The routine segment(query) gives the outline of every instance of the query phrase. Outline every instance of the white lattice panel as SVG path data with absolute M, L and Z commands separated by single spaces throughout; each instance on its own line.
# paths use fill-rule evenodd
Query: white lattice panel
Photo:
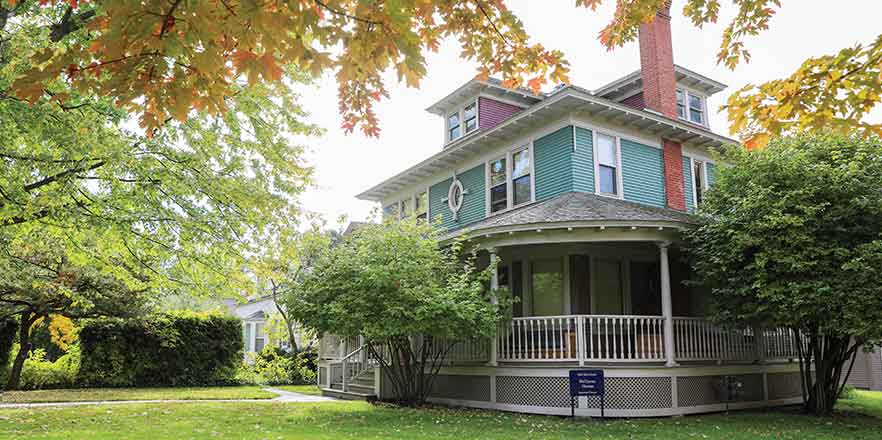
M 497 403 L 546 407 L 570 407 L 569 386 L 569 381 L 567 377 L 540 377 L 518 376 L 497 376 L 496 381 L 496 395 Z

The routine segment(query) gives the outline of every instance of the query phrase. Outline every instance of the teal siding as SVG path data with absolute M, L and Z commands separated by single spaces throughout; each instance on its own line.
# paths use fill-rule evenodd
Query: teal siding
M 683 157 L 683 191 L 685 202 L 685 206 L 688 212 L 693 212 L 695 208 L 693 200 L 693 182 L 691 161 L 689 157 Z
M 573 172 L 573 190 L 578 192 L 595 193 L 595 188 L 594 166 L 593 149 L 593 135 L 592 131 L 585 128 L 575 127 L 575 150 L 573 154 L 572 168 Z
M 432 185 L 429 190 L 429 208 L 432 219 L 434 221 L 440 218 L 443 226 L 446 228 L 450 228 L 452 224 L 452 215 L 449 209 L 446 201 L 444 201 L 447 197 L 450 186 L 452 182 L 452 178 L 449 178 L 441 182 Z
M 714 185 L 716 176 L 716 168 L 714 164 L 707 162 L 705 166 L 706 166 L 707 182 L 708 189 Z
M 621 154 L 623 189 L 624 200 L 636 202 L 658 207 L 665 207 L 665 194 L 662 150 L 621 138 Z
M 458 179 L 462 182 L 464 190 L 468 192 L 464 197 L 463 205 L 459 214 L 459 219 L 455 222 L 446 200 L 452 181 L 452 177 L 431 186 L 429 190 L 429 201 L 430 213 L 433 220 L 441 218 L 442 226 L 448 230 L 453 230 L 485 218 L 485 188 L 484 165 L 479 165 L 458 175 Z
M 461 209 L 458 222 L 453 228 L 460 227 L 484 219 L 486 210 L 485 201 L 485 166 L 482 164 L 464 172 L 458 176 L 462 183 L 464 188 L 468 193 L 464 198 L 463 205 Z
M 573 130 L 571 126 L 567 126 L 534 141 L 533 146 L 535 177 L 535 195 L 537 201 L 545 200 L 561 193 L 571 191 L 573 187 L 573 177 L 572 166 Z

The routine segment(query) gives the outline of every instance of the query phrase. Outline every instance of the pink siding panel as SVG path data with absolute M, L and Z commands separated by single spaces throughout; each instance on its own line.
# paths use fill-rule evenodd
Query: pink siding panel
M 637 109 L 642 110 L 645 108 L 644 100 L 642 91 L 625 99 L 621 101 L 624 104 Z
M 520 111 L 520 107 L 480 96 L 479 101 L 479 114 L 478 116 L 480 128 L 485 130 L 494 127 Z

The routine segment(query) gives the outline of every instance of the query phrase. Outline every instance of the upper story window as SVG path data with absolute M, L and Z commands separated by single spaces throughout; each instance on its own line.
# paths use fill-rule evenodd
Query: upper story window
M 620 196 L 620 188 L 619 181 L 620 175 L 619 168 L 619 143 L 616 137 L 600 133 L 598 133 L 596 139 L 596 182 L 597 192 L 601 194 L 616 196 Z
M 415 197 L 415 213 L 417 220 L 422 221 L 426 221 L 428 218 L 428 191 L 424 191 Z
M 490 212 L 496 212 L 507 209 L 508 205 L 508 195 L 507 173 L 506 158 L 504 157 L 490 163 Z
M 489 213 L 495 213 L 533 201 L 532 164 L 532 154 L 530 148 L 526 146 L 509 152 L 504 156 L 488 163 L 489 182 L 488 187 Z
M 447 120 L 447 141 L 450 142 L 476 130 L 478 126 L 477 120 L 478 116 L 477 103 L 476 101 L 469 104 L 455 112 L 448 115 Z
M 676 89 L 678 117 L 697 124 L 707 126 L 705 111 L 705 99 L 704 97 L 682 89 Z
M 704 192 L 707 190 L 707 164 L 703 161 L 693 159 L 692 162 L 693 191 L 694 203 L 696 207 L 702 204 Z

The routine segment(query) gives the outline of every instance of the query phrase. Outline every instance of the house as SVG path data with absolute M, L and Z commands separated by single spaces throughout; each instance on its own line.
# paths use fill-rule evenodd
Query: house
M 592 92 L 569 84 L 545 93 L 507 89 L 498 81 L 471 80 L 428 108 L 444 121 L 441 151 L 365 191 L 358 197 L 380 203 L 387 218 L 440 219 L 448 239 L 466 235 L 486 262 L 494 255 L 502 260 L 491 286 L 507 288 L 517 299 L 512 311 L 514 317 L 489 341 L 458 342 L 433 386 L 431 402 L 533 413 L 570 415 L 568 375 L 571 369 L 602 369 L 605 374 L 605 415 L 626 417 L 674 415 L 797 403 L 802 399 L 792 333 L 783 329 L 722 330 L 706 320 L 706 292 L 683 284 L 691 269 L 680 258 L 681 233 L 693 225 L 692 211 L 701 204 L 704 192 L 713 185 L 717 166 L 711 150 L 736 141 L 715 133 L 709 125 L 706 99 L 727 86 L 674 63 L 668 6 L 651 23 L 640 26 L 640 69 Z M 384 376 L 371 365 L 359 340 L 344 341 L 328 335 L 320 347 L 319 384 L 328 394 L 385 395 Z M 574 413 L 584 416 L 600 416 L 599 399 L 579 397 Z
M 242 320 L 244 349 L 246 355 L 259 353 L 271 342 L 268 334 L 267 327 L 271 317 L 278 314 L 277 306 L 271 295 L 249 297 L 245 302 L 241 303 L 235 299 L 225 300 L 229 312 L 234 316 Z M 294 339 L 298 347 L 303 347 L 307 341 L 303 334 L 297 333 Z M 287 350 L 289 345 L 285 340 L 277 341 L 279 347 Z
M 875 391 L 882 391 L 882 348 L 877 348 L 868 352 L 859 349 L 856 355 L 851 373 L 848 378 L 847 383 L 857 388 Z

